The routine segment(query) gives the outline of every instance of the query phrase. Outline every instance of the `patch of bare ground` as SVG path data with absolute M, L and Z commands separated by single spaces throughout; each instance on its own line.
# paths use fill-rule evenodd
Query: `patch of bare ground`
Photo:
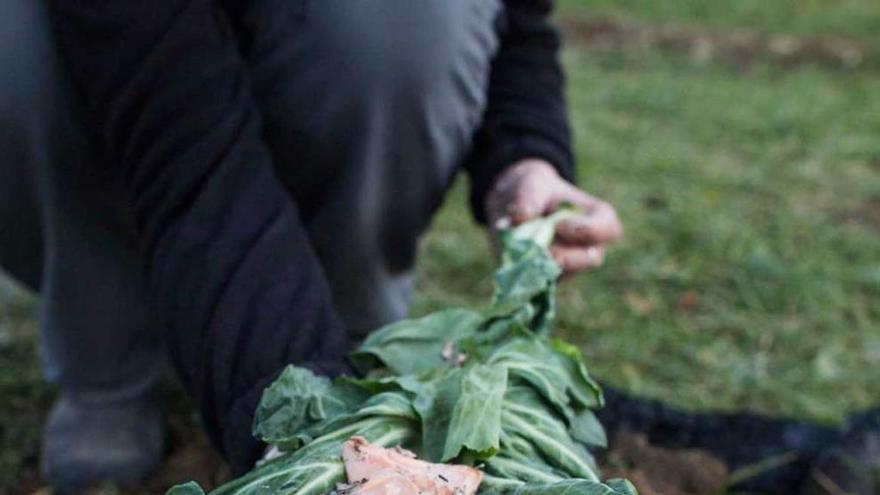
M 866 201 L 854 210 L 844 214 L 842 217 L 844 222 L 863 226 L 873 231 L 880 233 L 880 198 L 873 198 Z
M 668 449 L 652 446 L 643 434 L 619 432 L 613 436 L 610 448 L 603 457 L 603 475 L 607 478 L 627 478 L 635 484 L 641 495 L 717 495 L 726 486 L 729 475 L 727 467 L 723 462 L 703 451 L 688 449 Z M 124 490 L 94 489 L 89 495 L 125 494 L 130 495 L 160 494 L 168 490 L 171 486 L 191 480 L 197 481 L 204 489 L 211 490 L 231 478 L 228 467 L 214 450 L 202 432 L 191 422 L 180 416 L 171 416 L 169 425 L 171 445 L 167 456 L 155 474 L 142 486 Z M 53 495 L 53 491 L 42 482 L 34 469 L 25 475 L 8 494 Z
M 814 64 L 839 69 L 853 69 L 869 67 L 880 67 L 880 47 L 844 37 L 805 37 L 771 34 L 747 30 L 713 30 L 666 25 L 647 25 L 606 18 L 570 18 L 559 20 L 568 41 L 580 47 L 596 52 L 610 53 L 649 49 L 657 49 L 684 54 L 698 62 L 718 60 L 732 63 L 742 69 L 747 69 L 760 61 L 768 61 L 784 67 Z
M 182 426 L 176 433 L 175 446 L 157 471 L 146 483 L 147 493 L 163 493 L 173 486 L 190 481 L 194 481 L 207 490 L 215 488 L 231 478 L 231 473 L 228 466 L 213 448 L 205 435 L 200 431 Z
M 715 495 L 722 492 L 728 481 L 729 475 L 727 466 L 720 460 L 703 451 L 690 449 L 669 449 L 652 446 L 643 434 L 624 432 L 617 432 L 612 438 L 611 445 L 604 459 L 603 475 L 609 478 L 628 478 L 636 487 L 640 495 Z

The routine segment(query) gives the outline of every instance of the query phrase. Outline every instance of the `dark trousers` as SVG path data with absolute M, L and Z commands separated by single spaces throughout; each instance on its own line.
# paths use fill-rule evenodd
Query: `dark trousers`
M 463 160 L 484 109 L 490 62 L 498 44 L 494 24 L 501 8 L 498 0 L 256 0 L 234 20 L 241 34 L 244 59 L 252 74 L 255 99 L 263 114 L 266 141 L 274 155 L 279 180 L 304 204 L 312 204 L 317 191 L 322 199 L 315 207 L 303 210 L 305 224 L 343 320 L 356 335 L 406 316 L 417 241 Z M 161 347 L 145 284 L 139 241 L 116 165 L 103 161 L 101 149 L 89 138 L 88 119 L 54 43 L 45 6 L 38 0 L 0 0 L 0 267 L 41 293 L 41 340 L 47 377 L 79 393 L 136 394 L 153 385 L 162 372 Z

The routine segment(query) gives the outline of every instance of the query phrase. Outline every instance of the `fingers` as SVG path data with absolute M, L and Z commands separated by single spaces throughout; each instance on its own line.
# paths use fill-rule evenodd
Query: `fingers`
M 623 232 L 622 225 L 613 206 L 595 197 L 568 183 L 564 183 L 564 185 L 556 190 L 547 208 L 549 212 L 556 211 L 564 204 L 569 203 L 583 210 L 585 214 L 561 222 L 557 228 L 557 240 L 562 243 L 582 245 L 607 244 L 619 240 Z
M 595 207 L 591 212 L 561 221 L 556 230 L 556 242 L 563 244 L 585 246 L 610 244 L 620 239 L 623 233 L 622 225 L 613 207 L 598 200 Z
M 570 203 L 587 211 L 591 211 L 604 203 L 578 189 L 555 175 L 555 180 L 550 183 L 543 181 L 530 182 L 522 185 L 517 191 L 508 207 L 508 215 L 516 225 L 551 213 L 559 209 L 562 204 Z
M 551 253 L 556 261 L 562 269 L 564 273 L 571 274 L 598 267 L 602 265 L 604 261 L 604 248 L 598 246 L 586 247 L 575 247 L 557 244 L 551 247 Z
M 554 244 L 551 248 L 552 254 L 567 275 L 599 266 L 604 262 L 604 248 L 619 239 L 623 231 L 621 223 L 614 208 L 609 204 L 584 192 L 572 184 L 562 179 L 550 165 L 540 160 L 525 160 L 512 166 L 500 175 L 487 197 L 486 204 L 487 215 L 495 232 L 555 212 L 564 204 L 571 204 L 584 212 L 580 215 L 564 220 L 557 226 Z
M 553 200 L 551 210 L 556 210 L 564 203 L 570 203 L 584 210 L 583 214 L 564 220 L 557 226 L 554 244 L 551 248 L 551 252 L 566 276 L 601 266 L 604 262 L 605 246 L 619 240 L 623 233 L 622 225 L 614 208 L 609 204 L 574 187 L 570 186 L 558 190 Z
M 554 190 L 547 209 L 551 212 L 558 210 L 563 204 L 568 203 L 580 208 L 587 212 L 589 212 L 596 208 L 603 202 L 597 198 L 587 193 L 570 183 L 561 180 L 558 187 Z

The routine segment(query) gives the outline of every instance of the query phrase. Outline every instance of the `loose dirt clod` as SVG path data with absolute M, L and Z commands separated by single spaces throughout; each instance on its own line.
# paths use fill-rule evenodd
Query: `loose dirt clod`
M 603 474 L 607 477 L 623 477 L 629 479 L 637 488 L 640 495 L 714 495 L 721 492 L 727 483 L 729 473 L 726 465 L 718 459 L 703 451 L 690 449 L 678 450 L 668 449 L 652 446 L 644 435 L 626 432 L 618 432 L 614 435 L 609 451 L 606 456 Z

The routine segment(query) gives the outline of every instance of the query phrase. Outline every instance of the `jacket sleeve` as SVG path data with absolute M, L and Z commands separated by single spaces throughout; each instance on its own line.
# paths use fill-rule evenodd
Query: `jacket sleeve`
M 470 201 L 474 217 L 481 223 L 485 222 L 484 199 L 496 176 L 506 167 L 523 158 L 543 158 L 553 165 L 564 179 L 574 181 L 574 162 L 564 89 L 565 78 L 559 60 L 560 36 L 549 20 L 554 0 L 504 0 L 504 12 L 499 22 L 500 47 L 492 66 L 489 85 L 488 104 L 481 127 L 475 135 L 470 155 L 464 166 L 470 177 L 471 183 Z
M 148 283 L 172 359 L 183 383 L 199 404 L 209 433 L 234 464 L 243 467 L 257 456 L 261 447 L 251 437 L 252 416 L 262 390 L 287 363 L 294 362 L 331 375 L 345 370 L 343 357 L 348 341 L 333 307 L 326 281 L 289 194 L 275 177 L 272 160 L 261 138 L 260 119 L 251 97 L 249 81 L 225 17 L 212 0 L 54 0 L 52 14 L 60 44 L 87 105 L 89 118 L 108 166 L 120 167 L 135 215 L 144 253 Z

